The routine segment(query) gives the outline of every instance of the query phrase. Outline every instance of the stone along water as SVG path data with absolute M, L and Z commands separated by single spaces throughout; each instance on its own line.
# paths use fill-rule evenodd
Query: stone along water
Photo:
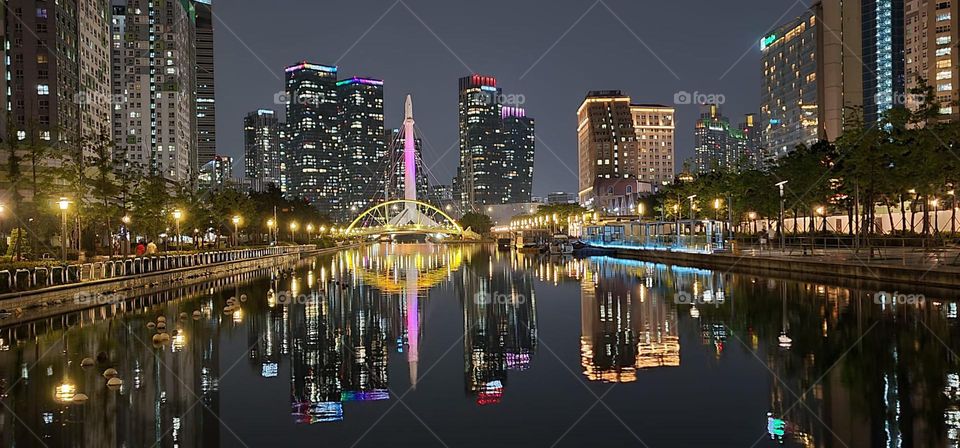
M 380 246 L 325 255 L 251 280 L 193 289 L 151 306 L 151 297 L 138 299 L 139 309 L 118 313 L 116 304 L 0 330 L 1 446 L 291 446 L 295 444 L 331 446 L 732 446 L 957 446 L 960 423 L 960 366 L 956 357 L 958 309 L 953 297 L 914 296 L 895 305 L 876 304 L 874 291 L 605 258 L 579 260 L 532 257 L 481 246 Z M 122 386 L 107 388 L 103 371 L 114 367 Z M 169 339 L 153 343 L 161 315 Z

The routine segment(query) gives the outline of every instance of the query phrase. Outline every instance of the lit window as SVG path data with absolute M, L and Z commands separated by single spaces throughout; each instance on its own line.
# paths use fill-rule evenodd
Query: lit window
M 941 36 L 936 38 L 936 44 L 939 45 L 945 45 L 950 44 L 951 40 L 951 36 Z
M 951 79 L 952 77 L 952 72 L 949 70 L 944 70 L 937 72 L 936 77 L 937 80 Z
M 45 84 L 40 84 L 38 85 L 37 86 L 37 91 L 38 95 L 49 95 L 49 86 Z

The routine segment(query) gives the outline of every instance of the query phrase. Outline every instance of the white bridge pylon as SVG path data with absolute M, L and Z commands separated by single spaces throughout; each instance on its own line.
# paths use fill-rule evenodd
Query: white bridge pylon
M 418 225 L 426 227 L 440 227 L 440 224 L 425 214 L 416 206 L 417 200 L 416 169 L 416 156 L 412 99 L 411 95 L 407 95 L 405 102 L 405 118 L 403 123 L 404 159 L 404 206 L 402 210 L 390 219 L 388 225 L 395 227 L 401 227 L 411 225 Z

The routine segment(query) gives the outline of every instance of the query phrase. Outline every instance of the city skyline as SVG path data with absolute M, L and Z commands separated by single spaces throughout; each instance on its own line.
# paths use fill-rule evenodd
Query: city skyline
M 273 103 L 273 95 L 282 89 L 282 68 L 297 60 L 339 65 L 345 76 L 368 76 L 384 79 L 385 124 L 389 127 L 400 123 L 402 99 L 408 92 L 418 98 L 418 128 L 424 137 L 424 156 L 436 177 L 446 184 L 455 176 L 457 164 L 456 84 L 458 78 L 480 72 L 496 76 L 508 95 L 523 96 L 528 115 L 537 118 L 537 143 L 533 195 L 542 197 L 553 191 L 576 192 L 576 109 L 589 89 L 622 89 L 630 92 L 637 102 L 673 105 L 676 92 L 722 94 L 731 117 L 759 111 L 759 38 L 778 23 L 799 15 L 803 8 L 752 2 L 746 14 L 718 5 L 705 5 L 714 21 L 726 17 L 742 25 L 730 43 L 709 56 L 696 47 L 709 34 L 692 28 L 705 17 L 684 18 L 692 30 L 664 40 L 664 33 L 683 8 L 678 5 L 664 5 L 659 23 L 639 6 L 612 1 L 592 5 L 573 2 L 556 2 L 557 13 L 541 21 L 535 13 L 538 8 L 528 5 L 510 5 L 511 16 L 492 26 L 510 31 L 485 33 L 487 41 L 473 42 L 469 35 L 449 25 L 457 8 L 454 3 L 430 7 L 389 1 L 365 3 L 377 14 L 355 14 L 356 6 L 324 5 L 323 10 L 343 18 L 320 29 L 324 39 L 303 38 L 295 25 L 308 15 L 290 13 L 315 7 L 280 1 L 276 8 L 251 17 L 243 2 L 219 5 L 215 12 L 218 74 L 218 153 L 239 158 L 242 145 L 242 114 L 260 108 L 283 108 Z M 572 59 L 583 65 L 602 55 L 590 55 L 588 47 L 606 39 L 621 42 L 628 56 L 614 66 L 619 70 L 565 70 Z M 693 153 L 693 130 L 699 108 L 692 105 L 677 105 L 677 171 Z M 410 41 L 416 64 L 403 64 L 398 32 Z M 281 34 L 284 44 L 279 46 L 267 38 L 252 40 L 245 37 L 247 29 L 256 29 L 256 36 Z M 509 53 L 499 50 L 502 43 L 525 38 L 528 44 Z M 226 79 L 224 73 L 246 72 L 240 79 Z M 494 4 L 477 14 L 493 14 L 499 4 Z M 572 176 L 547 176 L 542 174 L 572 171 Z M 704 62 L 716 66 L 716 70 L 702 70 Z M 384 57 L 368 57 L 374 51 Z

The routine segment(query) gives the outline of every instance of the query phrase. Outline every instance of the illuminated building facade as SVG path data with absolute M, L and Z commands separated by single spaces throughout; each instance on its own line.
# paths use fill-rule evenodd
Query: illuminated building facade
M 655 190 L 674 181 L 675 158 L 675 108 L 656 104 L 632 104 L 631 107 L 637 140 L 639 181 L 651 184 Z
M 133 0 L 113 0 L 112 44 L 113 92 L 117 100 L 114 105 L 114 139 L 118 153 L 126 156 L 125 167 L 151 175 L 160 175 L 173 183 L 188 184 L 196 174 L 196 154 L 197 146 L 195 89 L 196 58 L 194 42 L 195 28 L 195 14 L 192 3 L 187 0 L 143 4 Z
M 738 160 L 738 170 L 756 170 L 764 168 L 764 152 L 761 141 L 762 134 L 756 114 L 746 114 L 743 121 L 739 126 L 739 130 L 745 141 L 745 146 L 744 151 Z
M 504 166 L 503 176 L 508 188 L 506 195 L 500 202 L 508 204 L 530 202 L 532 195 L 535 149 L 535 119 L 526 116 L 526 112 L 523 108 L 503 106 L 501 112 L 503 131 L 503 153 L 502 162 Z
M 30 145 L 62 145 L 66 148 L 76 147 L 81 138 L 92 138 L 111 134 L 110 92 L 109 4 L 101 0 L 75 0 L 67 2 L 42 2 L 22 0 L 3 1 L 3 31 L 6 44 L 3 64 L 5 71 L 2 96 L 5 111 L 0 121 L 4 140 L 13 133 L 18 140 Z
M 627 179 L 639 177 L 638 163 L 639 155 L 636 133 L 629 97 L 624 95 L 621 91 L 590 91 L 578 111 L 579 199 L 581 204 L 590 206 L 594 184 L 599 179 L 623 178 Z
M 321 211 L 333 215 L 340 210 L 343 187 L 343 161 L 340 153 L 337 72 L 336 67 L 303 62 L 285 68 L 287 113 L 286 120 L 289 133 L 287 137 L 288 145 L 286 168 L 289 175 L 287 190 L 289 196 L 304 198 Z
M 884 113 L 895 106 L 903 106 L 905 81 L 904 68 L 904 0 L 871 0 L 861 2 L 862 26 L 861 35 L 862 39 L 863 117 L 865 126 L 871 126 L 879 121 Z
M 279 123 L 275 111 L 268 109 L 261 109 L 247 114 L 244 119 L 244 174 L 246 178 L 252 180 L 254 185 L 264 188 L 270 183 L 280 186 L 281 160 Z
M 196 94 L 197 166 L 201 166 L 216 156 L 216 122 L 215 83 L 213 8 L 212 0 L 192 0 L 196 15 L 195 49 L 196 53 Z
M 460 160 L 454 187 L 464 210 L 476 210 L 485 205 L 502 203 L 501 197 L 507 186 L 503 179 L 501 154 L 503 142 L 501 136 L 502 124 L 500 99 L 503 91 L 497 87 L 496 78 L 474 74 L 459 79 L 459 136 Z
M 695 124 L 695 168 L 697 173 L 702 174 L 718 171 L 722 172 L 737 171 L 740 164 L 740 159 L 747 153 L 747 140 L 741 130 L 730 125 L 729 119 L 721 114 L 718 104 L 710 104 L 702 106 L 700 117 Z
M 957 20 L 960 9 L 960 1 L 906 0 L 904 8 L 905 12 L 904 34 L 905 40 L 905 90 L 907 94 L 907 105 L 913 109 L 917 108 L 921 99 L 910 94 L 911 90 L 920 86 L 921 78 L 932 88 L 937 101 L 940 105 L 939 113 L 944 120 L 960 120 L 960 109 L 957 104 L 960 99 L 960 81 L 958 69 L 960 63 L 956 50 L 957 42 L 960 42 L 960 30 Z
M 802 15 L 773 29 L 762 38 L 760 44 L 762 70 L 760 120 L 759 127 L 762 133 L 761 146 L 766 149 L 769 160 L 774 160 L 791 152 L 800 144 L 813 145 L 818 139 L 818 124 L 820 119 L 818 109 L 818 22 L 814 10 L 808 10 Z
M 351 217 L 370 206 L 373 198 L 383 191 L 382 164 L 388 152 L 384 136 L 383 80 L 354 77 L 337 82 L 341 114 L 340 137 L 341 150 L 340 155 L 343 159 L 344 172 L 342 173 L 345 185 L 343 191 L 344 211 Z
M 200 189 L 213 189 L 220 188 L 228 184 L 233 178 L 233 160 L 230 156 L 217 155 L 201 167 L 198 176 L 198 185 Z

